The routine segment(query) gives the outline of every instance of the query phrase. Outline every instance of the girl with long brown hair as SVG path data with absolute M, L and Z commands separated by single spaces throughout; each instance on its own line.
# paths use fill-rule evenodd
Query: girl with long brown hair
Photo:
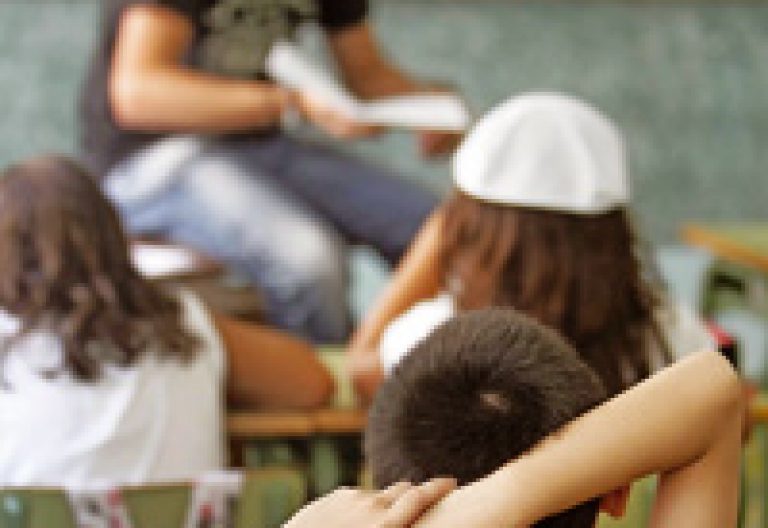
M 356 385 L 363 396 L 371 397 L 383 374 L 434 328 L 458 311 L 493 306 L 511 306 L 558 330 L 581 354 L 613 395 L 649 375 L 655 368 L 694 348 L 711 348 L 712 342 L 704 326 L 689 313 L 672 307 L 641 265 L 637 243 L 628 213 L 629 187 L 622 134 L 608 118 L 581 100 L 558 94 L 536 93 L 510 98 L 479 121 L 454 157 L 454 193 L 423 227 L 384 295 L 352 338 L 350 349 Z M 685 326 L 685 345 L 679 338 Z
M 303 408 L 319 406 L 327 401 L 333 382 L 307 343 L 266 328 L 244 323 L 211 312 L 189 291 L 166 291 L 140 275 L 130 260 L 127 241 L 112 205 L 103 196 L 93 178 L 72 161 L 62 156 L 45 156 L 11 166 L 0 175 L 0 432 L 0 485 L 86 485 L 102 479 L 124 483 L 192 478 L 200 472 L 220 468 L 224 462 L 223 411 L 226 398 L 237 404 Z

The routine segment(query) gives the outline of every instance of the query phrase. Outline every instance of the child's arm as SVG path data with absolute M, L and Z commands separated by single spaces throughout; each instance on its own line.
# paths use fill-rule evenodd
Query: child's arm
M 340 488 L 306 506 L 293 517 L 283 528 L 315 528 L 329 526 L 336 528 L 408 528 L 430 507 L 455 488 L 455 482 L 451 479 L 443 479 L 437 478 L 416 486 L 403 482 L 397 483 L 382 491 L 371 491 Z
M 316 352 L 309 343 L 272 328 L 236 320 L 220 314 L 214 314 L 214 322 L 225 347 L 227 356 L 227 395 L 232 403 L 248 406 L 263 406 L 283 408 L 315 408 L 326 404 L 332 395 L 334 384 L 331 375 L 319 359 Z
M 743 409 L 739 380 L 728 362 L 717 353 L 707 352 L 690 356 L 574 421 L 559 432 L 549 437 L 528 454 L 508 464 L 491 475 L 457 491 L 437 506 L 418 526 L 445 528 L 467 526 L 493 528 L 527 526 L 542 518 L 608 492 L 647 474 L 662 473 L 651 526 L 658 527 L 695 526 L 699 528 L 721 528 L 736 525 L 740 439 Z
M 418 301 L 436 296 L 439 291 L 442 279 L 438 256 L 438 245 L 442 220 L 439 210 L 431 215 L 422 227 L 402 261 L 385 291 L 357 329 L 351 339 L 348 350 L 351 362 L 351 373 L 357 389 L 361 396 L 367 400 L 372 398 L 383 377 L 378 355 L 378 347 L 382 334 L 390 322 Z

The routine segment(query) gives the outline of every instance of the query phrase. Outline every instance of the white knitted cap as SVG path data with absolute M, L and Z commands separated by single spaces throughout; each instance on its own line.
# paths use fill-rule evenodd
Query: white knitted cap
M 490 202 L 586 214 L 602 213 L 629 202 L 629 186 L 623 137 L 619 130 L 607 117 L 585 102 L 572 97 L 553 93 L 532 93 L 510 98 L 480 119 L 456 153 L 453 163 L 455 185 L 468 195 Z

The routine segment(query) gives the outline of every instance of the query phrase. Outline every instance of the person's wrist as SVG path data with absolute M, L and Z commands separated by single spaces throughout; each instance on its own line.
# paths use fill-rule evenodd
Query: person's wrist
M 283 88 L 279 88 L 279 92 L 277 95 L 278 112 L 276 121 L 278 125 L 285 129 L 292 129 L 298 127 L 302 120 L 302 105 L 299 94 L 295 91 Z

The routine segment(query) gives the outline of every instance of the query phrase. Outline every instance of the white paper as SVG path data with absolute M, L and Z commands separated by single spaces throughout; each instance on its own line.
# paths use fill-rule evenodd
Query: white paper
M 466 129 L 469 123 L 469 115 L 461 99 L 454 94 L 413 94 L 384 98 L 363 104 L 359 109 L 358 118 L 362 121 L 375 124 L 384 124 L 414 128 L 425 128 L 435 130 L 448 130 L 461 131 Z
M 388 97 L 369 102 L 359 101 L 352 95 L 332 76 L 323 68 L 309 60 L 295 44 L 287 42 L 279 42 L 274 44 L 266 60 L 266 72 L 278 83 L 289 88 L 309 93 L 319 101 L 351 119 L 364 123 L 422 129 L 458 131 L 466 130 L 470 123 L 470 115 L 462 99 L 454 94 L 416 94 Z
M 192 272 L 199 268 L 197 255 L 181 247 L 137 243 L 131 245 L 131 256 L 135 266 L 141 274 L 149 278 L 157 279 Z

